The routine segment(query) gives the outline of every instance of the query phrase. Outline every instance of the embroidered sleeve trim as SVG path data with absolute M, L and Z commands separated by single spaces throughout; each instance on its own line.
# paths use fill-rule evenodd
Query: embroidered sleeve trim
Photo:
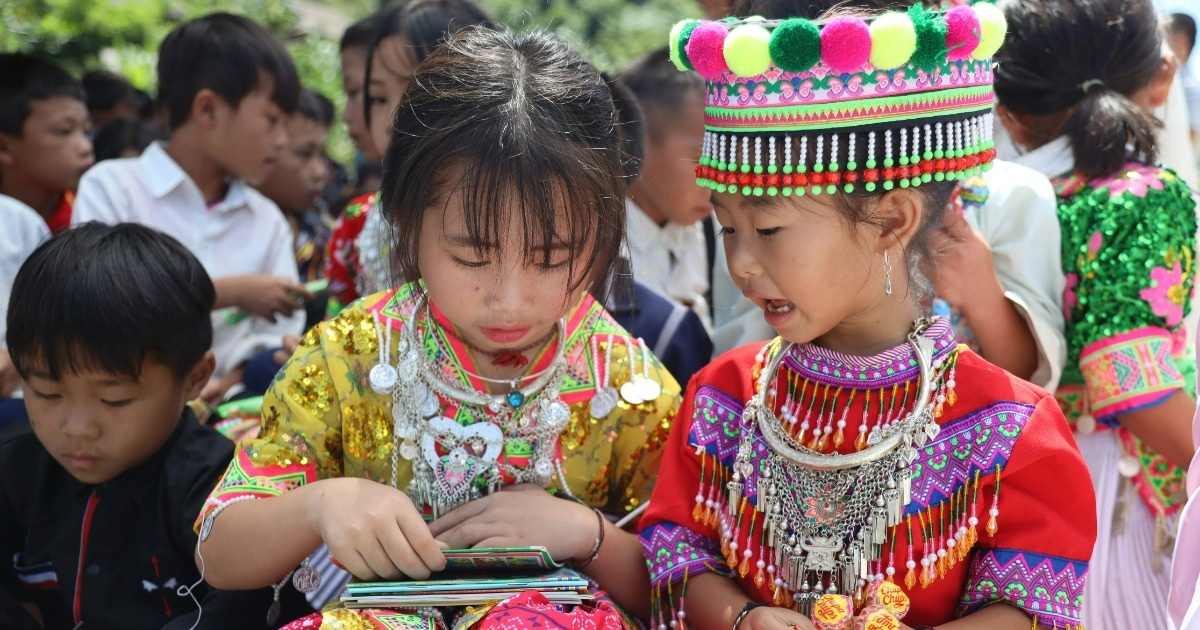
M 972 613 L 986 605 L 1000 601 L 1005 601 L 1025 611 L 1042 625 L 1050 627 L 1082 628 L 1081 610 L 1088 563 L 1012 549 L 992 549 L 972 554 L 968 581 L 959 606 L 960 616 Z
M 256 464 L 248 452 L 248 447 L 242 446 L 237 452 L 219 483 L 210 496 L 214 501 L 207 501 L 195 524 L 197 529 L 206 516 L 220 504 L 241 496 L 252 496 L 260 498 L 278 496 L 289 490 L 314 482 L 318 479 L 315 461 L 307 457 L 298 457 L 292 458 L 281 452 L 276 454 L 277 463 L 265 464 Z M 264 448 L 277 448 L 272 444 Z
M 1154 405 L 1185 386 L 1185 380 L 1171 357 L 1172 339 L 1168 331 L 1157 327 L 1143 327 L 1089 344 L 1081 352 L 1080 367 L 1085 382 L 1091 414 L 1098 420 L 1105 420 L 1133 410 Z
M 684 526 L 671 523 L 660 523 L 642 531 L 639 535 L 653 587 L 659 588 L 682 581 L 685 576 L 691 577 L 698 574 L 712 571 L 728 577 L 729 572 L 720 556 L 719 543 Z

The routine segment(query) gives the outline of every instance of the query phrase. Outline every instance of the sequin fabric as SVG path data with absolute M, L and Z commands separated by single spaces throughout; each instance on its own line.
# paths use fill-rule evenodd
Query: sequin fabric
M 1190 391 L 1194 381 L 1185 377 L 1194 371 L 1194 358 L 1184 354 L 1188 344 L 1182 321 L 1190 310 L 1195 268 L 1196 205 L 1188 186 L 1170 170 L 1131 162 L 1111 177 L 1089 180 L 1077 175 L 1055 179 L 1066 282 L 1064 308 L 1068 354 L 1058 398 L 1070 422 L 1086 415 L 1112 425 L 1119 414 L 1159 403 L 1180 390 Z M 1180 506 L 1169 495 L 1147 490 L 1172 486 L 1163 477 L 1182 477 L 1183 473 L 1160 456 L 1142 458 L 1145 449 L 1135 443 L 1126 453 L 1144 463 L 1137 484 L 1147 505 L 1156 513 L 1175 511 Z
M 392 353 L 401 336 L 397 332 L 415 309 L 419 287 L 408 285 L 361 299 L 309 332 L 263 399 L 261 436 L 238 445 L 238 455 L 218 490 L 230 484 L 241 487 L 242 494 L 278 495 L 285 488 L 319 479 L 353 476 L 390 484 L 393 441 L 391 397 L 378 395 L 367 386 L 367 373 L 378 361 L 379 339 L 375 324 L 376 313 L 393 329 Z M 680 387 L 654 357 L 645 370 L 663 386 L 660 398 L 640 405 L 618 404 L 608 416 L 598 421 L 591 417 L 589 403 L 597 388 L 592 375 L 604 352 L 612 352 L 609 384 L 618 387 L 643 369 L 641 362 L 626 362 L 626 334 L 592 297 L 585 297 L 568 317 L 567 374 L 561 393 L 572 415 L 560 442 L 563 467 L 569 489 L 586 503 L 622 515 L 648 499 L 670 426 L 680 401 Z M 478 386 L 467 376 L 465 351 L 456 340 L 436 330 L 427 332 L 423 342 L 428 358 L 459 388 Z M 465 425 L 478 421 L 479 412 L 451 400 L 441 399 L 442 414 Z M 401 458 L 397 482 L 401 489 L 408 487 L 412 467 Z M 508 451 L 515 458 L 523 445 L 513 443 Z M 285 474 L 290 482 L 283 485 L 274 480 Z M 297 482 L 296 470 L 306 473 Z

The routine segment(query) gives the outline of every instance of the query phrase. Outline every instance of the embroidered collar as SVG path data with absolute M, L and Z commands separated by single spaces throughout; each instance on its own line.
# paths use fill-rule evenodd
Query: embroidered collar
M 841 387 L 876 389 L 911 380 L 919 375 L 919 367 L 909 345 L 906 343 L 870 357 L 859 357 L 836 352 L 810 344 L 794 345 L 786 359 L 786 366 L 806 378 L 820 383 Z M 951 352 L 957 345 L 953 329 L 945 317 L 937 317 L 923 335 L 935 344 L 934 360 Z

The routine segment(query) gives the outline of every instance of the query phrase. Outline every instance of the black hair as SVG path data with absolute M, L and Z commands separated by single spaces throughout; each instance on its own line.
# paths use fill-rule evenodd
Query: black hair
M 878 13 L 887 10 L 906 11 L 914 2 L 910 0 L 736 0 L 732 6 L 733 15 L 746 17 L 751 16 L 775 16 L 768 19 L 783 19 L 791 17 L 798 17 L 813 20 L 820 18 L 830 18 L 840 14 Z M 935 0 L 924 0 L 923 5 L 941 5 Z
M 167 111 L 169 128 L 174 130 L 189 119 L 195 97 L 201 89 L 210 89 L 232 106 L 237 107 L 246 96 L 265 85 L 264 80 L 270 80 L 273 85 L 271 100 L 288 114 L 294 112 L 300 88 L 296 67 L 282 43 L 261 26 L 247 18 L 226 13 L 214 13 L 179 25 L 167 35 L 160 46 L 157 67 L 160 98 Z
M 330 127 L 333 123 L 335 108 L 333 102 L 322 94 L 310 88 L 302 88 L 297 102 L 296 113 L 324 127 Z
M 1103 177 L 1119 170 L 1131 157 L 1154 163 L 1157 157 L 1156 119 L 1132 100 L 1133 96 L 1152 82 L 1161 65 L 1161 30 L 1150 0 L 1043 0 L 1031 2 L 998 2 L 1010 23 L 1006 40 L 996 55 L 995 90 L 998 101 L 1013 111 L 1028 114 L 1038 120 L 1031 128 L 1037 146 L 1064 134 L 1070 141 L 1077 172 L 1089 177 Z M 1126 148 L 1132 145 L 1133 155 Z
M 663 47 L 641 57 L 619 75 L 620 80 L 635 96 L 645 118 L 646 133 L 652 138 L 660 138 L 663 131 L 671 127 L 684 103 L 689 100 L 702 105 L 705 86 L 704 78 L 693 72 L 681 72 L 670 59 L 667 48 Z
M 378 10 L 353 23 L 344 31 L 339 43 L 339 53 L 353 47 L 368 48 L 375 39 L 376 34 L 390 17 L 400 7 L 393 5 Z
M 608 83 L 618 115 L 618 127 L 622 144 L 623 160 L 625 164 L 624 174 L 627 180 L 631 182 L 638 177 L 645 155 L 646 132 L 646 118 L 637 98 L 624 82 L 606 72 L 601 72 L 602 78 Z
M 370 85 L 373 68 L 373 54 L 383 41 L 394 36 L 402 36 L 413 55 L 415 66 L 419 66 L 428 56 L 452 35 L 467 26 L 480 26 L 495 29 L 496 25 L 483 9 L 470 0 L 412 0 L 393 11 L 386 11 L 382 17 L 382 23 L 375 33 L 367 52 L 367 62 L 364 77 L 364 119 L 369 127 L 371 119 Z
M 213 285 L 201 263 L 177 239 L 133 222 L 110 225 L 90 221 L 57 235 L 39 247 L 25 262 L 14 280 L 7 320 L 7 345 L 16 370 L 25 377 L 33 370 L 45 370 L 51 379 L 59 379 L 63 373 L 93 369 L 138 379 L 145 358 L 154 357 L 182 379 L 211 348 L 213 333 L 210 315 L 216 297 Z
M 1182 13 L 1173 13 L 1168 16 L 1167 26 L 1170 31 L 1184 34 L 1187 38 L 1189 51 L 1194 50 L 1197 39 L 1197 26 L 1196 22 L 1190 15 Z
M 104 112 L 112 109 L 122 102 L 134 104 L 140 103 L 133 87 L 124 76 L 107 70 L 92 70 L 85 73 L 81 80 L 86 96 L 87 107 L 90 112 Z
M 462 30 L 424 61 L 397 109 L 384 167 L 381 202 L 400 240 L 396 247 L 401 271 L 410 281 L 419 278 L 419 237 L 425 213 L 456 189 L 463 191 L 463 211 L 468 236 L 480 254 L 501 241 L 509 225 L 516 221 L 522 230 L 527 264 L 549 264 L 552 247 L 565 243 L 572 254 L 567 263 L 572 286 L 600 290 L 611 269 L 624 235 L 628 164 L 619 125 L 621 120 L 609 83 L 583 57 L 554 35 L 538 31 L 518 36 L 506 30 L 472 27 Z M 504 209 L 520 208 L 512 215 Z
M 86 102 L 85 94 L 81 85 L 66 71 L 57 65 L 40 57 L 23 53 L 0 53 L 0 132 L 16 137 L 21 137 L 24 124 L 32 109 L 31 102 L 59 96 L 77 99 L 82 102 Z
M 145 148 L 155 141 L 166 141 L 167 133 L 158 125 L 144 120 L 120 118 L 112 121 L 105 125 L 96 135 L 93 141 L 96 162 L 111 159 L 120 158 L 125 151 L 132 150 L 140 154 Z

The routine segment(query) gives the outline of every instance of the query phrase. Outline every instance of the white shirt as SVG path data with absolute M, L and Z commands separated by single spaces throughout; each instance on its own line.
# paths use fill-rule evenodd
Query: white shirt
M 660 227 L 631 200 L 627 198 L 627 241 L 634 277 L 640 283 L 680 303 L 690 306 L 708 329 L 712 326 L 706 295 L 708 288 L 708 270 L 707 249 L 702 226 L 699 222 L 688 227 L 669 222 Z
M 0 274 L 0 348 L 6 347 L 6 326 L 8 305 L 15 278 L 22 264 L 35 249 L 51 235 L 44 220 L 37 212 L 17 199 L 4 195 L 0 195 Z
M 73 224 L 94 220 L 106 223 L 134 222 L 155 228 L 181 241 L 199 260 L 213 280 L 244 274 L 266 274 L 299 280 L 293 248 L 293 234 L 278 206 L 243 182 L 231 181 L 226 197 L 209 209 L 197 185 L 158 142 L 149 146 L 140 157 L 100 162 L 85 174 L 79 185 L 72 218 Z M 276 324 L 254 316 L 245 316 L 230 307 L 212 312 L 214 333 L 213 350 L 217 360 L 216 376 L 221 376 L 263 350 L 278 346 L 284 334 L 300 334 L 303 330 L 305 314 L 302 308 L 289 317 L 278 317 Z
M 1065 281 L 1062 273 L 1060 235 L 1057 219 L 1055 192 L 1046 177 L 1015 164 L 995 161 L 992 169 L 982 175 L 988 186 L 988 199 L 983 205 L 968 212 L 966 218 L 971 227 L 979 232 L 992 249 L 994 268 L 1007 297 L 1029 325 L 1039 349 L 1038 366 L 1030 381 L 1052 391 L 1056 387 L 1066 356 L 1066 346 L 1061 304 Z M 713 285 L 715 329 L 713 333 L 714 353 L 719 354 L 744 344 L 773 338 L 776 334 L 765 322 L 760 309 L 741 295 L 729 273 L 722 242 L 718 239 Z

